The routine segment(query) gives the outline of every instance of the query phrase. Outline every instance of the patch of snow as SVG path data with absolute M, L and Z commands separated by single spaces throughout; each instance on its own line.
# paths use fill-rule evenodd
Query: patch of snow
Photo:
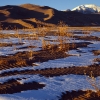
M 30 50 L 37 51 L 42 49 L 39 47 L 42 47 L 41 40 L 28 40 L 22 39 L 21 43 L 24 43 L 21 45 L 15 45 L 4 47 L 0 47 L 0 53 L 1 55 L 5 55 L 14 54 L 18 52 L 29 51 L 30 49 L 31 48 L 23 48 L 26 47 L 31 46 L 32 43 L 32 46 L 35 46 L 35 48 L 33 48 Z M 4 39 L 4 41 L 0 43 L 18 43 L 19 43 L 19 40 L 16 38 L 10 38 L 10 42 L 9 41 L 9 39 Z
M 87 46 L 93 48 L 93 50 L 100 50 L 100 41 L 92 41 L 90 42 L 94 44 L 91 44 Z
M 11 68 L 3 70 L 0 70 L 0 74 L 2 74 L 6 72 L 7 73 L 8 72 L 21 71 L 29 70 L 33 70 L 33 67 L 20 67 L 18 68 Z M 35 64 L 35 63 L 33 64 L 38 65 L 40 64 Z
M 26 77 L 28 76 L 24 76 L 28 79 L 23 79 L 19 81 L 22 82 L 30 82 L 34 80 L 35 81 L 42 82 L 46 84 L 46 85 L 43 89 L 35 90 L 22 91 L 21 93 L 8 94 L 4 94 L 0 95 L 0 99 L 3 98 L 5 99 L 3 100 L 58 100 L 58 96 L 60 97 L 62 92 L 76 90 L 91 90 L 95 91 L 95 89 L 88 81 L 86 77 L 88 76 L 81 75 L 77 75 L 69 74 L 71 75 L 66 75 L 54 77 L 48 77 L 50 78 L 42 77 L 38 76 L 40 75 L 34 75 L 28 78 Z M 97 77 L 95 81 L 97 84 L 98 85 L 100 81 L 100 77 Z M 97 87 L 100 88 L 100 86 Z
M 35 71 L 37 69 L 54 68 L 61 68 L 65 67 L 78 66 L 87 66 L 95 63 L 97 63 L 93 61 L 96 57 L 100 58 L 100 56 L 96 56 L 91 52 L 88 50 L 88 47 L 85 51 L 83 47 L 83 49 L 81 48 L 79 49 L 83 52 L 81 53 L 80 53 L 76 50 L 71 50 L 67 52 L 71 55 L 73 55 L 65 58 L 60 59 L 50 60 L 47 62 L 40 63 L 40 65 L 38 66 L 34 66 Z
M 14 80 L 18 79 L 27 78 L 33 76 L 31 75 L 12 75 L 14 76 L 9 76 L 5 77 L 7 76 L 4 77 L 0 77 L 0 83 L 3 84 L 4 82 L 8 82 L 9 80 L 16 79 Z
M 20 30 L 1 30 L 0 32 L 4 34 L 17 34 L 15 33 L 20 34 L 30 34 L 37 33 L 37 31 L 33 30 L 35 31 L 28 29 L 30 30 L 26 29 L 28 30 L 24 30 L 18 29 Z
M 95 36 L 99 38 L 100 38 L 100 32 L 94 32 L 90 35 L 93 36 Z

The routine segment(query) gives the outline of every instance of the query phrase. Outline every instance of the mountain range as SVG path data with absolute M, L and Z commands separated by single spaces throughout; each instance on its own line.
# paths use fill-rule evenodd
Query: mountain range
M 72 10 L 60 11 L 54 8 L 53 8 L 46 6 L 42 6 L 31 4 L 24 4 L 20 5 L 12 5 L 0 6 L 0 26 L 1 24 L 0 28 L 7 29 L 11 29 L 18 28 L 22 29 L 23 28 L 31 28 L 39 26 L 37 25 L 45 26 L 49 26 L 56 25 L 61 21 L 63 21 L 66 25 L 71 26 L 100 26 L 100 14 L 98 13 L 97 12 L 99 12 L 99 6 L 98 9 L 95 9 L 96 11 L 96 13 L 81 13 L 81 11 L 83 12 L 85 12 L 87 9 L 93 11 L 91 12 L 95 12 L 95 11 L 91 9 L 93 8 L 88 8 L 86 5 L 86 9 L 85 9 L 85 5 L 84 7 L 82 6 L 77 7 Z M 85 10 L 83 11 L 82 10 L 83 7 Z M 95 8 L 94 6 L 93 9 Z
M 100 11 L 100 7 L 93 4 L 85 4 L 87 5 L 82 5 L 78 6 L 71 10 L 74 11 L 80 12 L 85 14 L 94 13 L 99 13 Z

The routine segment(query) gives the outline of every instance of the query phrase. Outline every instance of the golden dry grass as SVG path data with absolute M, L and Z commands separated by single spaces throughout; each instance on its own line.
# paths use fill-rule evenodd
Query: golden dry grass
M 79 90 L 78 91 L 74 91 L 70 92 L 66 91 L 66 93 L 63 93 L 61 98 L 58 100 L 100 100 L 100 91 L 96 92 L 89 90 L 85 91 Z

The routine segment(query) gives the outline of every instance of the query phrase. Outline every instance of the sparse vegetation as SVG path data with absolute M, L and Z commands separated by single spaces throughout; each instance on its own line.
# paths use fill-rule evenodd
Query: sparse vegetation
M 1 30 L 0 37 L 0 39 L 7 39 L 8 42 L 4 42 L 6 41 L 0 43 L 0 47 L 8 47 L 12 48 L 12 52 L 16 52 L 14 54 L 10 53 L 10 49 L 8 52 L 7 56 L 0 56 L 0 70 L 4 70 L 12 68 L 18 68 L 30 66 L 34 67 L 36 65 L 33 63 L 38 62 L 45 62 L 49 60 L 53 60 L 67 57 L 72 56 L 69 52 L 71 50 L 76 50 L 77 48 L 86 47 L 90 44 L 93 44 L 90 42 L 78 42 L 80 43 L 75 42 L 75 39 L 86 40 L 88 36 L 90 37 L 89 40 L 94 40 L 98 39 L 98 41 L 100 41 L 99 38 L 90 36 L 91 31 L 99 31 L 99 28 L 85 27 L 80 28 L 76 27 L 71 27 L 65 26 L 67 25 L 62 22 L 61 22 L 56 26 L 55 27 L 53 26 L 49 27 L 45 26 L 41 26 L 41 24 L 36 25 L 38 26 L 37 28 L 25 29 L 22 30 L 23 34 L 19 32 L 22 31 L 16 28 L 14 30 L 15 33 L 11 34 L 7 33 L 3 34 Z M 92 90 L 82 91 L 82 90 L 63 93 L 61 99 L 59 100 L 99 100 L 100 98 L 100 91 L 95 82 L 95 77 L 100 76 L 99 69 L 100 71 L 100 65 L 98 64 L 92 64 L 94 65 L 84 66 L 72 66 L 67 68 L 66 66 L 62 68 L 53 68 L 49 68 L 33 70 L 15 71 L 11 72 L 11 71 L 0 74 L 0 77 L 23 74 L 29 75 L 28 74 L 36 75 L 34 74 L 39 74 L 46 77 L 52 77 L 56 76 L 72 74 L 83 75 L 85 74 L 87 78 L 87 81 L 93 86 L 96 91 L 96 92 L 90 91 Z M 14 93 L 19 92 L 23 90 L 35 89 L 42 88 L 45 86 L 44 84 L 32 83 L 21 85 L 15 80 L 11 80 L 6 83 L 2 84 L 0 84 L 0 93 L 3 94 L 10 93 Z M 74 35 L 76 30 L 77 30 L 82 34 L 87 34 L 84 36 L 78 36 Z M 94 50 L 92 51 L 94 55 L 99 55 L 99 50 Z M 99 62 L 100 62 L 97 57 L 94 61 Z M 16 39 L 16 42 L 13 41 L 13 38 Z M 24 88 L 22 89 L 16 89 L 20 87 Z M 53 35 L 53 39 L 49 37 Z M 41 49 L 35 51 L 36 48 Z M 9 92 L 9 91 L 12 87 L 12 91 Z M 34 86 L 36 85 L 37 87 L 35 88 Z M 85 73 L 82 71 L 85 70 Z M 90 75 L 88 78 L 87 75 Z M 39 45 L 36 44 L 39 43 Z M 27 86 L 27 88 L 24 87 Z M 90 74 L 91 71 L 91 76 Z M 25 52 L 24 50 L 25 48 Z M 33 84 L 33 88 L 32 86 Z

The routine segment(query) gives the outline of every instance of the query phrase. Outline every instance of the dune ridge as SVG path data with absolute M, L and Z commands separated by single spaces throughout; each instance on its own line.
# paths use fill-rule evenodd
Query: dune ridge
M 100 26 L 100 16 L 99 12 L 98 14 L 83 14 L 78 12 L 72 11 L 59 11 L 54 8 L 53 8 L 46 6 L 42 6 L 31 4 L 24 4 L 20 5 L 11 5 L 1 6 L 0 9 L 0 22 L 2 26 L 3 29 L 7 28 L 5 27 L 14 28 L 16 25 L 16 27 L 21 29 L 22 28 L 30 28 L 37 27 L 37 23 L 41 24 L 42 22 L 42 26 L 44 25 L 48 25 L 52 24 L 55 25 L 59 23 L 59 21 L 63 21 L 66 25 L 71 26 Z M 67 8 L 67 5 L 66 6 Z

